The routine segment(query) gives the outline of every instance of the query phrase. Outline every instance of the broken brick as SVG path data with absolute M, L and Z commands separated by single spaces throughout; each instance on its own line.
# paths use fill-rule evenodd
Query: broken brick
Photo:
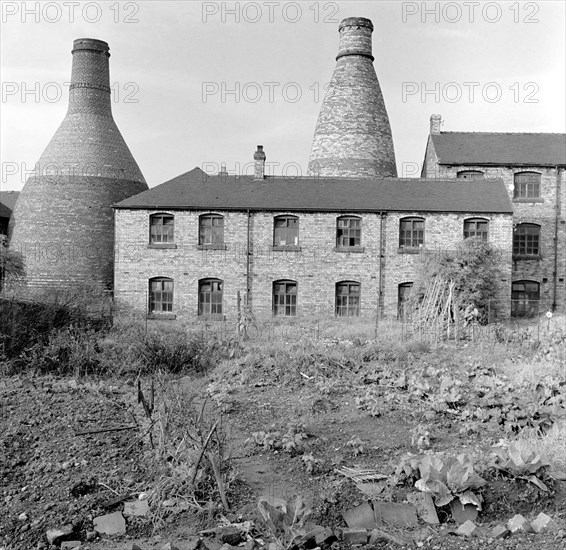
M 512 533 L 521 532 L 530 533 L 534 532 L 534 531 L 529 521 L 520 514 L 518 514 L 511 518 L 508 522 L 508 526 L 507 524 L 508 530 Z
M 554 520 L 549 516 L 541 512 L 537 517 L 531 524 L 533 530 L 536 533 L 554 532 L 558 530 L 558 526 Z
M 355 528 L 347 528 L 343 530 L 343 537 L 344 541 L 348 543 L 353 545 L 358 544 L 367 544 L 368 538 L 368 534 L 365 529 Z
M 456 534 L 463 536 L 470 537 L 477 533 L 477 526 L 472 520 L 468 520 L 459 526 L 456 532 Z
M 504 526 L 500 524 L 499 524 L 492 529 L 491 533 L 491 537 L 494 539 L 501 539 L 507 537 L 509 534 L 509 530 Z

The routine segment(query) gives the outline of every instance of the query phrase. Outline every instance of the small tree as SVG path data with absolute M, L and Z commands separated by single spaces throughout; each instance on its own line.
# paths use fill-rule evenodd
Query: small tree
M 466 238 L 454 251 L 424 255 L 424 264 L 414 285 L 411 300 L 416 307 L 424 296 L 428 283 L 438 278 L 455 283 L 454 289 L 460 304 L 467 312 L 477 310 L 476 320 L 485 324 L 488 320 L 489 303 L 496 295 L 496 281 L 500 280 L 499 254 L 491 244 L 477 237 Z
M 15 280 L 24 278 L 26 273 L 24 261 L 21 253 L 10 249 L 8 245 L 8 238 L 4 235 L 0 235 L 0 290 L 2 290 L 4 280 Z

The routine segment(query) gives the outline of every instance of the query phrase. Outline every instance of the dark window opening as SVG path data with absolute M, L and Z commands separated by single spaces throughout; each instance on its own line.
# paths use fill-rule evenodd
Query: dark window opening
M 400 220 L 400 225 L 399 248 L 418 248 L 424 246 L 424 219 L 420 218 L 405 218 Z
M 149 281 L 149 313 L 165 313 L 172 312 L 173 300 L 173 280 L 168 278 L 154 278 Z
M 482 219 L 470 219 L 464 221 L 464 239 L 472 237 L 478 237 L 484 241 L 488 241 L 488 229 L 489 221 Z
M 473 170 L 464 170 L 466 171 L 461 171 L 457 172 L 457 179 L 464 179 L 473 180 L 484 179 L 485 174 L 481 171 Z
M 172 215 L 164 214 L 155 214 L 150 217 L 150 243 L 160 244 L 161 243 L 172 243 L 174 236 L 174 218 Z
M 512 301 L 511 314 L 514 316 L 533 316 L 538 314 L 540 295 L 540 286 L 538 282 L 524 280 L 522 281 L 517 281 L 512 283 Z
M 525 223 L 523 224 L 519 224 L 515 227 L 513 237 L 513 256 L 528 256 L 537 257 L 540 253 L 540 225 Z
M 297 304 L 297 283 L 293 281 L 276 281 L 273 285 L 273 314 L 276 316 L 296 316 Z
M 337 234 L 336 245 L 338 248 L 359 247 L 361 246 L 361 218 L 353 217 L 342 217 L 337 219 Z
M 535 199 L 540 198 L 540 190 L 541 174 L 533 172 L 522 172 L 514 174 L 514 191 L 513 198 L 518 199 Z
M 292 216 L 279 216 L 274 219 L 274 229 L 273 246 L 298 246 L 299 242 L 299 218 Z
M 199 220 L 199 245 L 207 245 L 224 244 L 224 217 L 219 215 L 202 215 Z
M 218 279 L 205 279 L 200 281 L 199 282 L 199 290 L 198 315 L 207 316 L 222 315 L 223 309 L 223 281 Z
M 360 315 L 360 283 L 356 282 L 341 282 L 336 284 L 336 315 L 345 317 L 358 316 Z

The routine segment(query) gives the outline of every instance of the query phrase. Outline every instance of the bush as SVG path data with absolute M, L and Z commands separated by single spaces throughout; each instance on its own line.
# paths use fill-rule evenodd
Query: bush
M 187 333 L 180 331 L 176 332 L 156 332 L 148 334 L 137 350 L 141 361 L 144 374 L 160 371 L 176 374 L 190 373 L 201 374 L 206 372 L 217 364 L 220 360 L 229 356 L 231 352 L 232 344 L 220 341 L 215 335 L 200 333 Z
M 20 371 L 26 368 L 30 368 L 37 374 L 71 375 L 77 377 L 93 374 L 101 374 L 104 369 L 102 362 L 101 350 L 98 344 L 99 335 L 96 330 L 79 328 L 71 325 L 62 329 L 54 330 L 47 336 L 46 341 L 37 342 L 23 352 L 19 356 L 8 363 L 10 372 Z

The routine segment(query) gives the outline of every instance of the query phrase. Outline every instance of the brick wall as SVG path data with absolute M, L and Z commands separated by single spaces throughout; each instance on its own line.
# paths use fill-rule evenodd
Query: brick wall
M 372 22 L 363 18 L 348 18 L 342 22 L 339 29 L 340 35 L 339 52 L 335 68 L 325 97 L 320 110 L 315 130 L 308 169 L 309 174 L 322 176 L 367 177 L 374 176 L 397 177 L 394 148 L 389 120 L 379 82 L 374 68 L 371 45 Z
M 12 247 L 23 253 L 26 266 L 27 282 L 30 287 L 60 287 L 93 280 L 108 287 L 112 286 L 114 230 L 112 205 L 148 189 L 147 185 L 139 168 L 112 117 L 109 86 L 108 45 L 104 42 L 91 39 L 79 39 L 74 42 L 72 76 L 70 90 L 69 108 L 66 116 L 35 166 L 35 173 L 28 178 L 16 204 L 9 231 Z
M 336 220 L 338 216 L 359 214 L 339 213 L 286 213 L 299 216 L 299 250 L 273 250 L 273 212 L 252 212 L 249 219 L 250 237 L 250 295 L 254 314 L 261 316 L 271 316 L 273 281 L 286 279 L 296 281 L 298 288 L 297 316 L 333 316 L 335 309 L 335 284 L 341 281 L 355 281 L 361 284 L 361 316 L 375 316 L 379 301 L 381 228 L 383 232 L 382 313 L 393 318 L 397 313 L 398 284 L 415 281 L 422 260 L 419 254 L 399 254 L 399 218 L 416 214 L 425 218 L 425 245 L 430 250 L 454 249 L 463 237 L 463 220 L 469 217 L 484 217 L 490 221 L 490 241 L 503 251 L 501 258 L 504 282 L 500 286 L 501 299 L 507 305 L 509 300 L 510 250 L 512 227 L 511 216 L 502 214 L 478 216 L 471 214 L 388 213 L 382 220 L 379 213 L 362 214 L 362 249 L 358 252 L 336 252 Z M 248 214 L 244 212 L 224 212 L 226 250 L 201 250 L 197 249 L 199 216 L 206 211 L 161 211 L 175 215 L 175 248 L 149 248 L 149 216 L 158 211 L 117 209 L 116 214 L 115 273 L 116 300 L 119 307 L 146 311 L 149 280 L 154 277 L 167 277 L 174 280 L 174 297 L 173 312 L 178 320 L 189 320 L 197 314 L 199 279 L 218 278 L 224 281 L 223 310 L 228 319 L 235 318 L 237 311 L 237 292 L 246 295 Z M 508 309 L 503 308 L 502 315 L 508 315 Z
M 540 284 L 540 298 L 543 308 L 550 308 L 555 301 L 557 309 L 564 311 L 566 307 L 566 175 L 564 169 L 559 169 L 546 167 L 488 166 L 439 165 L 432 145 L 432 141 L 429 137 L 423 170 L 425 178 L 455 179 L 460 170 L 479 170 L 485 173 L 485 178 L 503 178 L 512 201 L 514 213 L 513 224 L 534 223 L 541 226 L 540 238 L 541 246 L 540 259 L 513 259 L 512 281 L 528 280 L 535 281 Z M 514 174 L 526 171 L 541 173 L 540 200 L 521 200 L 513 199 Z M 558 221 L 555 215 L 558 209 Z M 556 267 L 556 284 L 554 273 Z

